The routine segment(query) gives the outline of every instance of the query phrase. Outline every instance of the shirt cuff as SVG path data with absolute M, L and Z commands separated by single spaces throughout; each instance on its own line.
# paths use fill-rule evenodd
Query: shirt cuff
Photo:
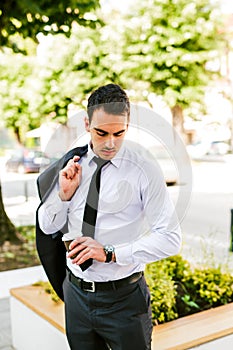
M 119 265 L 128 265 L 133 263 L 132 246 L 132 244 L 129 245 L 121 247 L 116 247 L 115 249 L 116 263 Z

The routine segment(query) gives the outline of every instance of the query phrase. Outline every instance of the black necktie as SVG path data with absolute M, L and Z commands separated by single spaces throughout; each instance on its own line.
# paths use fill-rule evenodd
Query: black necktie
M 110 160 L 105 160 L 101 158 L 94 157 L 93 159 L 97 165 L 97 167 L 92 177 L 89 188 L 88 192 L 84 211 L 82 228 L 82 232 L 84 236 L 88 236 L 94 238 L 96 220 L 98 208 L 99 194 L 100 185 L 101 177 L 101 170 L 103 166 L 107 164 Z M 83 271 L 93 264 L 93 259 L 89 259 L 79 266 Z

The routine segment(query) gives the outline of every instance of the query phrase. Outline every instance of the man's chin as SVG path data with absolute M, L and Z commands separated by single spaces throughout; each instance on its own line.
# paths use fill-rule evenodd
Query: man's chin
M 104 151 L 106 150 L 102 151 L 99 153 L 99 155 L 102 159 L 109 160 L 113 158 L 116 154 L 117 153 L 116 150 L 112 151 L 106 151 L 108 150 Z

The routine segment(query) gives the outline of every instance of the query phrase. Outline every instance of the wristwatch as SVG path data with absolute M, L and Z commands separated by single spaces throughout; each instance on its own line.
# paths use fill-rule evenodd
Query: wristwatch
M 106 259 L 105 263 L 108 263 L 112 261 L 112 256 L 115 251 L 115 248 L 111 245 L 105 245 L 103 248 L 106 255 Z

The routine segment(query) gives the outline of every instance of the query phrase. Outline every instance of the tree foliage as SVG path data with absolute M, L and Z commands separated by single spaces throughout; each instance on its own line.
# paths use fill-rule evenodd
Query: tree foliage
M 2 0 L 0 6 L 0 47 L 8 46 L 12 48 L 14 52 L 20 52 L 27 53 L 24 47 L 31 46 L 22 42 L 22 38 L 30 38 L 37 42 L 37 33 L 47 34 L 51 33 L 55 34 L 62 33 L 69 37 L 75 24 L 79 23 L 81 25 L 89 27 L 95 27 L 98 22 L 96 15 L 90 12 L 99 6 L 99 1 L 82 0 L 78 1 L 72 0 L 59 0 L 55 2 L 42 0 L 38 1 L 32 0 Z M 41 81 L 40 76 L 36 75 L 37 62 L 35 57 L 23 57 L 22 55 L 12 56 L 5 51 L 1 53 L 0 78 L 0 111 L 8 127 L 12 127 L 20 141 L 23 133 L 39 125 L 43 118 L 41 118 L 46 111 L 39 112 L 38 108 L 44 104 L 37 104 L 33 107 L 32 102 L 38 98 L 41 101 L 39 94 L 34 94 L 35 88 L 42 85 L 46 79 Z M 1 221 L 0 232 L 1 239 L 0 244 L 6 240 L 13 241 L 17 240 L 16 230 L 6 214 L 3 203 L 0 186 L 0 217 Z M 60 85 L 53 95 L 61 104 L 55 103 L 47 110 L 56 110 L 56 106 L 71 102 L 68 97 L 64 103 L 63 95 L 57 93 L 61 87 Z M 47 81 L 50 89 L 44 89 L 45 93 L 52 91 L 51 87 L 57 79 L 49 79 L 51 76 L 47 75 Z M 52 77 L 56 75 L 52 72 Z M 66 111 L 64 108 L 64 115 Z
M 100 25 L 97 30 L 76 25 L 69 39 L 63 34 L 45 36 L 41 35 L 39 37 L 40 43 L 37 50 L 37 56 L 26 57 L 20 54 L 14 55 L 2 54 L 2 65 L 0 65 L 0 86 L 4 92 L 0 97 L 0 110 L 7 126 L 13 128 L 21 141 L 26 131 L 39 126 L 43 121 L 54 120 L 61 123 L 66 123 L 69 106 L 72 104 L 83 108 L 90 92 L 98 86 L 111 82 L 121 83 L 120 79 L 116 73 L 122 62 L 115 62 L 115 56 L 111 55 L 109 46 L 110 41 L 105 29 Z
M 85 26 L 91 27 L 95 27 L 97 20 L 96 16 L 90 12 L 99 7 L 99 1 L 89 0 L 60 0 L 56 1 L 48 0 L 1 0 L 0 7 L 0 46 L 10 46 L 16 51 L 20 50 L 15 41 L 13 36 L 16 34 L 20 34 L 23 38 L 32 38 L 33 40 L 37 40 L 37 34 L 40 32 L 46 34 L 50 33 L 54 34 L 63 33 L 68 36 L 70 35 L 73 23 L 78 23 Z
M 29 2 L 25 0 L 21 1 L 2 1 L 0 7 L 0 29 L 2 33 L 0 44 L 12 46 L 15 51 L 23 51 L 32 53 L 28 57 L 20 54 L 15 55 L 5 49 L 1 52 L 0 79 L 1 94 L 0 99 L 0 110 L 7 127 L 13 128 L 19 142 L 23 141 L 26 131 L 38 127 L 48 115 L 62 122 L 66 120 L 68 106 L 86 84 L 87 79 L 77 88 L 77 77 L 74 81 L 76 71 L 80 71 L 93 61 L 91 78 L 95 75 L 94 61 L 91 57 L 90 52 L 94 52 L 99 43 L 87 38 L 96 31 L 89 28 L 101 28 L 101 22 L 92 11 L 99 7 L 99 2 L 89 1 L 60 1 L 55 3 L 50 1 Z M 26 38 L 39 39 L 47 45 L 39 56 L 37 52 L 42 45 L 38 45 L 36 50 L 32 44 L 22 39 L 22 36 Z M 80 36 L 75 42 L 66 38 L 71 36 L 71 31 L 76 32 L 78 27 Z M 85 51 L 82 57 L 77 52 Z M 71 64 L 75 55 L 74 66 Z M 95 57 L 99 56 L 96 50 Z M 80 57 L 81 62 L 77 61 Z
M 35 61 L 34 57 L 26 56 L 19 54 L 15 56 L 11 54 L 2 54 L 1 52 L 0 57 L 1 62 L 0 69 L 0 88 L 1 92 L 0 97 L 0 111 L 5 123 L 6 127 L 13 129 L 19 142 L 23 133 L 38 126 L 41 121 L 33 119 L 33 118 L 29 111 L 29 102 L 32 96 L 33 72 L 35 65 Z
M 218 74 L 209 63 L 219 57 L 224 41 L 223 33 L 220 29 L 220 17 L 218 7 L 215 2 L 207 0 L 196 0 L 191 3 L 187 0 L 147 0 L 142 3 L 137 1 L 125 17 L 114 12 L 104 18 L 99 12 L 99 21 L 95 21 L 95 29 L 72 22 L 68 34 L 69 38 L 63 34 L 45 36 L 41 34 L 37 37 L 40 42 L 37 53 L 31 68 L 31 75 L 29 75 L 22 58 L 14 58 L 16 67 L 10 69 L 8 88 L 11 92 L 8 97 L 4 96 L 6 107 L 3 114 L 7 121 L 7 125 L 34 128 L 47 117 L 66 123 L 67 111 L 70 104 L 83 105 L 88 94 L 97 86 L 112 81 L 120 84 L 127 89 L 136 91 L 140 99 L 150 97 L 150 93 L 160 94 L 170 107 L 173 114 L 174 125 L 179 125 L 182 132 L 183 118 L 183 110 L 193 105 L 203 108 L 203 99 L 206 87 Z M 11 102 L 17 100 L 18 111 Z M 5 72 L 7 70 L 3 65 L 4 77 L 3 81 L 7 79 Z M 21 122 L 17 123 L 13 118 L 21 117 Z M 52 6 L 50 2 L 45 6 L 45 17 L 47 6 Z M 105 22 L 107 26 L 101 26 L 99 22 Z M 20 77 L 17 83 L 16 74 Z
M 101 28 L 97 31 L 90 28 L 84 28 L 80 26 L 76 26 L 68 40 L 63 34 L 50 37 L 51 40 L 46 43 L 46 38 L 43 38 L 46 49 L 41 44 L 41 54 L 38 55 L 38 59 L 36 71 L 37 83 L 33 88 L 34 97 L 30 104 L 31 112 L 36 117 L 44 117 L 48 116 L 62 123 L 66 122 L 68 108 L 71 103 L 77 106 L 82 106 L 88 95 L 95 87 L 108 81 L 110 73 L 104 66 L 103 60 L 105 55 L 100 45 L 101 37 Z
M 222 23 L 220 22 L 221 16 L 218 6 L 214 1 L 204 0 L 196 0 L 191 2 L 187 0 L 149 0 L 142 2 L 138 1 L 135 5 L 130 16 L 126 22 L 126 27 L 122 37 L 124 44 L 124 49 L 122 55 L 122 62 L 127 62 L 123 68 L 122 72 L 126 77 L 146 83 L 147 90 L 163 97 L 174 113 L 180 111 L 178 107 L 182 109 L 195 102 L 203 105 L 203 98 L 206 87 L 209 83 L 217 75 L 217 71 L 211 70 L 209 63 L 220 57 L 224 42 L 224 38 L 221 29 Z

